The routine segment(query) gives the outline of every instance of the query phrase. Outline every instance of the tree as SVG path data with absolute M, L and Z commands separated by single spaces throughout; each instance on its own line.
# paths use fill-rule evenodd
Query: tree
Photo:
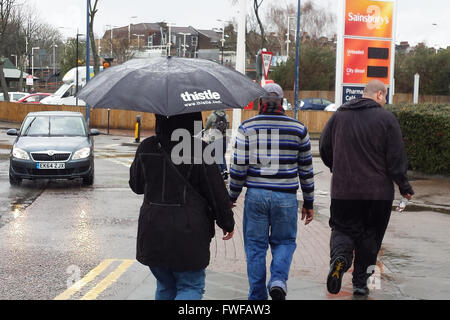
M 0 52 L 4 53 L 7 46 L 6 41 L 9 34 L 8 29 L 10 25 L 11 20 L 13 16 L 15 6 L 17 5 L 15 0 L 0 0 Z M 3 67 L 4 67 L 5 57 L 2 55 L 0 58 L 0 81 L 3 93 L 4 99 L 5 101 L 9 101 L 8 90 Z
M 61 69 L 61 73 L 64 74 L 68 72 L 71 69 L 77 66 L 77 61 L 79 66 L 85 64 L 86 54 L 85 55 L 86 45 L 86 41 L 78 41 L 78 62 L 77 59 L 77 38 L 72 38 L 67 41 L 65 45 L 65 50 L 63 55 L 60 61 Z
M 396 92 L 409 93 L 413 92 L 414 76 L 417 72 L 420 76 L 420 93 L 431 95 L 450 95 L 450 49 L 440 50 L 436 53 L 435 48 L 429 48 L 422 44 L 420 44 L 409 53 L 398 50 L 396 54 L 395 65 L 395 73 L 394 75 Z
M 95 16 L 98 11 L 97 7 L 98 3 L 98 0 L 95 0 L 93 7 L 92 5 L 92 1 L 90 1 L 89 6 L 90 4 L 89 13 L 90 23 L 90 27 L 89 31 L 91 48 L 93 54 L 94 64 L 94 71 L 95 75 L 99 74 L 100 70 L 100 59 L 97 50 L 94 33 L 94 26 Z
M 266 43 L 264 28 L 261 20 L 259 14 L 259 10 L 264 0 L 254 0 L 253 5 L 254 13 L 258 23 L 260 29 L 261 43 L 260 47 L 261 49 L 265 47 L 265 43 Z
M 335 82 L 335 61 L 336 57 L 335 52 L 335 48 L 330 46 L 317 46 L 317 43 L 313 40 L 307 40 L 302 43 L 302 49 L 300 53 L 300 63 L 299 86 L 300 90 L 317 90 L 330 91 L 334 90 Z M 295 76 L 295 58 L 292 57 L 288 59 L 286 63 L 274 68 L 270 75 L 273 80 L 285 89 L 292 90 Z

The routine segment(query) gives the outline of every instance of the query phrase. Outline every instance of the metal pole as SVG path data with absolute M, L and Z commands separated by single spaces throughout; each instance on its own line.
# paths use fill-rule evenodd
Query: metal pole
M 239 8 L 238 29 L 237 40 L 236 63 L 236 70 L 241 73 L 245 75 L 246 71 L 245 69 L 246 63 L 246 44 L 245 46 L 246 38 L 246 22 L 247 6 L 248 0 L 239 0 Z M 241 122 L 241 117 L 242 113 L 241 109 L 233 109 L 232 132 L 232 141 L 234 141 L 237 135 L 237 132 Z
M 298 113 L 299 105 L 298 101 L 299 95 L 299 78 L 300 56 L 300 23 L 300 18 L 301 2 L 302 1 L 298 0 L 297 19 L 297 25 L 296 46 L 296 60 L 295 73 L 294 94 L 294 114 L 296 119 L 298 119 Z
M 110 133 L 110 108 L 108 108 L 107 111 L 107 135 L 111 134 Z
M 287 35 L 287 42 L 286 40 L 287 47 L 286 56 L 289 57 L 289 51 L 290 35 L 290 17 L 288 16 L 287 32 L 286 37 Z
M 76 96 L 76 106 L 78 106 L 78 84 L 79 86 L 78 81 L 79 76 L 78 72 L 79 56 L 79 32 L 77 28 L 76 45 L 76 90 L 75 88 Z
M 89 82 L 90 78 L 90 0 L 87 0 L 87 4 L 86 31 L 86 84 Z M 88 104 L 86 102 L 86 122 L 89 129 L 90 126 L 90 108 Z
M 53 65 L 54 72 L 54 76 L 56 73 L 56 46 L 54 43 L 53 48 L 53 61 L 54 67 Z
M 168 43 L 168 56 L 172 55 L 171 54 L 171 25 L 169 23 L 169 34 L 168 38 L 169 36 Z
M 414 85 L 413 102 L 414 104 L 418 104 L 419 92 L 419 86 L 420 76 L 417 72 L 414 76 Z

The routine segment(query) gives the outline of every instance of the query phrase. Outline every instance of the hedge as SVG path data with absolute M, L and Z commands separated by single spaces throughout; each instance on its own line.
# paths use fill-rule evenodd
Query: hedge
M 386 108 L 394 113 L 399 122 L 402 132 L 408 159 L 409 169 L 429 174 L 442 174 L 446 175 L 450 174 L 450 105 L 436 104 L 409 104 L 407 105 L 390 105 Z

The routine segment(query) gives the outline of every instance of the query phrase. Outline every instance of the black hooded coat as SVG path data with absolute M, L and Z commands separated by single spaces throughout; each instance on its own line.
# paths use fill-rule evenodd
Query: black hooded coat
M 341 106 L 328 121 L 320 137 L 320 155 L 325 165 L 332 170 L 331 199 L 352 200 L 394 200 L 394 181 L 398 186 L 401 194 L 414 194 L 413 190 L 408 181 L 407 172 L 408 167 L 406 153 L 399 124 L 394 115 L 372 99 L 363 98 L 350 101 Z
M 201 112 L 169 117 L 156 115 L 156 135 L 143 140 L 137 150 L 135 158 L 131 166 L 129 185 L 135 193 L 144 195 L 144 200 L 140 210 L 137 239 L 137 260 L 144 265 L 169 268 L 174 271 L 201 270 L 209 264 L 210 256 L 210 242 L 215 230 L 214 221 L 223 230 L 230 232 L 234 230 L 234 220 L 228 195 L 223 179 L 216 164 L 206 164 L 194 159 L 194 144 L 200 145 L 202 152 L 207 145 L 201 140 L 194 138 L 194 121 L 201 121 Z M 173 148 L 180 142 L 171 140 L 172 133 L 177 129 L 188 129 L 192 150 L 190 155 L 181 153 L 171 156 Z M 181 156 L 190 158 L 190 163 L 185 163 L 174 165 L 171 159 L 177 163 Z

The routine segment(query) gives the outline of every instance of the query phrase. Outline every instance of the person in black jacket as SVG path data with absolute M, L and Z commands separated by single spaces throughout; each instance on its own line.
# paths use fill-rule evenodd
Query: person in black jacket
M 394 181 L 399 187 L 400 193 L 410 200 L 414 193 L 407 179 L 407 159 L 399 123 L 393 114 L 383 108 L 386 102 L 386 87 L 380 80 L 372 80 L 365 88 L 362 98 L 350 101 L 341 106 L 327 123 L 320 138 L 320 155 L 324 163 L 332 171 L 330 216 L 329 224 L 332 229 L 330 244 L 331 265 L 327 280 L 327 290 L 334 295 L 340 291 L 342 276 L 352 265 L 354 251 L 353 291 L 354 295 L 369 295 L 367 281 L 373 272 L 377 257 L 390 217 L 394 195 Z
M 202 121 L 201 112 L 168 117 L 156 115 L 156 135 L 143 140 L 136 152 L 135 158 L 131 166 L 129 185 L 135 193 L 144 195 L 138 223 L 137 246 L 137 261 L 148 266 L 157 280 L 156 300 L 199 300 L 203 297 L 205 282 L 205 271 L 210 259 L 210 242 L 215 230 L 214 221 L 223 229 L 224 240 L 232 239 L 234 227 L 234 219 L 225 185 L 216 164 L 206 165 L 201 154 L 195 154 L 195 145 L 201 145 L 200 152 L 207 146 L 201 140 L 194 138 L 194 121 Z M 192 147 L 172 152 L 175 146 L 179 145 L 179 141 L 172 141 L 172 133 L 178 129 L 188 137 L 187 145 Z

